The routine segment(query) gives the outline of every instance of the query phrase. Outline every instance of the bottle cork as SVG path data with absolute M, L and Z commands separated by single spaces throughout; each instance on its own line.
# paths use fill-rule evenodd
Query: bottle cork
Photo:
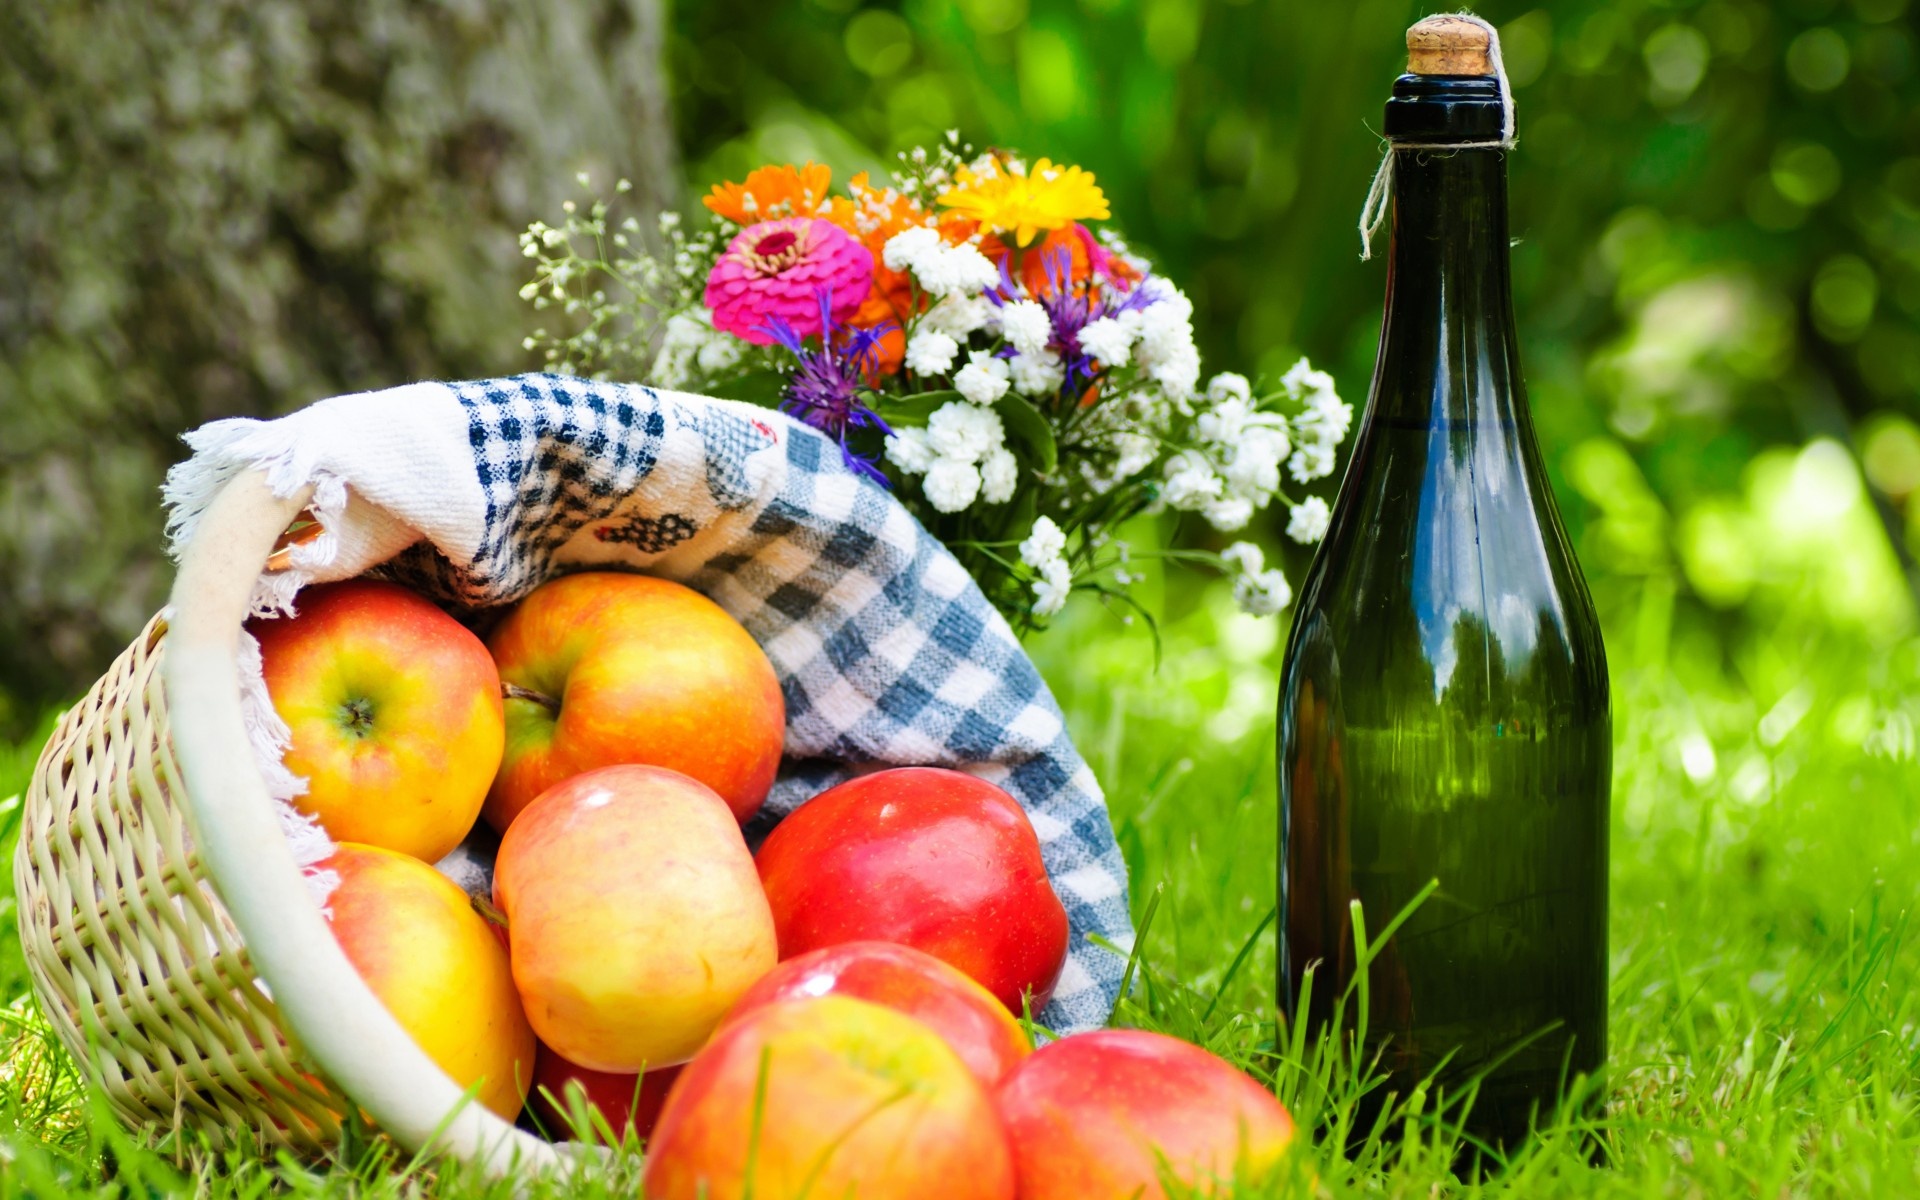
M 1408 73 L 1418 75 L 1486 76 L 1495 74 L 1489 51 L 1491 37 L 1484 27 L 1456 16 L 1441 15 L 1425 18 L 1408 29 L 1406 38 L 1409 54 Z

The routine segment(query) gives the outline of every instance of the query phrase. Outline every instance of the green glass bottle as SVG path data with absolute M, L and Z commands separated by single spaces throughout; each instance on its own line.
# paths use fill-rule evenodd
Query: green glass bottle
M 1455 1094 L 1468 1079 L 1482 1077 L 1468 1131 L 1502 1144 L 1524 1135 L 1532 1112 L 1550 1113 L 1574 1076 L 1599 1074 L 1606 1048 L 1607 888 L 1611 727 L 1605 652 L 1590 596 L 1562 527 L 1532 428 L 1516 347 L 1509 277 L 1505 149 L 1450 145 L 1501 139 L 1504 116 L 1494 75 L 1408 74 L 1395 82 L 1384 127 L 1394 144 L 1392 231 L 1385 314 L 1374 379 L 1328 532 L 1301 587 L 1283 669 L 1278 718 L 1281 861 L 1280 1003 L 1292 1019 L 1325 1024 L 1356 969 L 1351 902 L 1358 900 L 1371 938 L 1433 881 L 1438 885 L 1370 960 L 1364 1051 L 1392 1075 L 1373 1102 L 1434 1077 Z M 1316 967 L 1308 1012 L 1295 1011 L 1307 969 Z

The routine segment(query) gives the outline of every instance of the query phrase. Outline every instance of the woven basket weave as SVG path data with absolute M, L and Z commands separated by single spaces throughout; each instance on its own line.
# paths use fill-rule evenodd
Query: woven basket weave
M 288 1045 L 277 1008 L 261 986 L 234 923 L 206 882 L 175 800 L 182 786 L 168 736 L 166 701 L 159 670 L 165 649 L 166 620 L 157 616 L 58 726 L 40 757 L 27 792 L 14 870 L 23 944 L 41 1008 L 63 1042 L 128 1126 L 151 1131 L 203 1130 L 219 1145 L 248 1130 L 268 1144 L 308 1153 L 331 1142 L 349 1102 Z

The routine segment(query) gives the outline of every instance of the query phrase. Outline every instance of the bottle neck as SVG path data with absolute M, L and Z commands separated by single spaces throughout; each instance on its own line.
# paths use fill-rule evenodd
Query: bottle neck
M 1394 149 L 1393 209 L 1385 317 L 1370 417 L 1425 421 L 1513 423 L 1525 408 L 1517 364 L 1510 284 L 1505 151 L 1497 148 L 1445 149 Z

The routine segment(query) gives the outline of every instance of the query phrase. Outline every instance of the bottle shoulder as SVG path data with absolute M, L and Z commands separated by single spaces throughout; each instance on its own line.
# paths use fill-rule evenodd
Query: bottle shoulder
M 1374 691 L 1406 690 L 1434 696 L 1479 696 L 1481 701 L 1532 696 L 1558 710 L 1604 710 L 1607 688 L 1605 657 L 1597 616 L 1527 430 L 1495 429 L 1471 422 L 1382 422 L 1369 417 L 1362 430 L 1325 539 L 1300 589 L 1286 663 L 1290 680 L 1312 661 Z

